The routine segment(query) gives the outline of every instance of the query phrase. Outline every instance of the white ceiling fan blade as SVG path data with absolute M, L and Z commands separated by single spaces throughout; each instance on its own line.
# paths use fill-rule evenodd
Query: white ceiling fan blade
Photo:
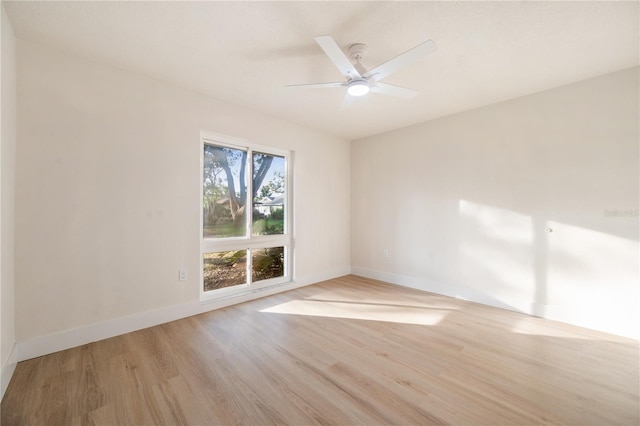
M 363 76 L 368 79 L 370 76 L 373 81 L 377 81 L 413 63 L 419 59 L 433 52 L 437 49 L 435 42 L 428 40 L 419 45 L 402 54 L 401 54 L 390 60 L 367 72 Z
M 286 88 L 303 89 L 309 89 L 326 88 L 341 87 L 346 86 L 346 82 L 330 82 L 326 83 L 307 84 L 295 85 L 289 85 L 285 86 Z
M 361 78 L 361 76 L 349 59 L 331 36 L 317 36 L 315 40 L 334 64 L 345 77 L 349 79 L 354 78 Z
M 347 110 L 352 104 L 354 100 L 354 97 L 352 96 L 347 92 L 345 92 L 345 95 L 342 103 L 339 109 L 341 111 Z
M 371 88 L 371 92 L 387 95 L 405 98 L 412 98 L 416 96 L 418 92 L 413 90 L 397 86 L 392 85 L 385 83 L 378 82 L 373 86 Z

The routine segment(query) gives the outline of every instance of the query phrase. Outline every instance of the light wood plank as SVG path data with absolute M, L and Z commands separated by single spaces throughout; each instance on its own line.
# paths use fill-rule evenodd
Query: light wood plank
M 461 424 L 608 424 L 639 425 L 639 360 L 638 341 L 354 276 L 348 276 L 19 363 L 1 405 L 2 425 L 251 424 Z

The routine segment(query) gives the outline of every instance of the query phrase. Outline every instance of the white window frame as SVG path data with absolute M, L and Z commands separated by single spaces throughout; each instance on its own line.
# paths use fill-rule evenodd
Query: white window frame
M 251 293 L 264 288 L 282 284 L 292 281 L 293 262 L 292 241 L 292 193 L 291 176 L 292 172 L 290 151 L 255 144 L 245 140 L 209 132 L 201 131 L 200 144 L 200 178 L 199 182 L 200 198 L 199 228 L 200 238 L 200 301 L 205 302 L 247 293 Z M 247 180 L 247 204 L 246 236 L 240 237 L 216 238 L 204 238 L 204 222 L 203 188 L 204 174 L 204 145 L 211 145 L 243 150 L 247 151 L 247 170 L 251 171 Z M 285 189 L 283 235 L 266 235 L 252 236 L 252 229 L 253 199 L 251 199 L 253 178 L 252 152 L 261 153 L 283 157 L 285 162 Z M 230 251 L 249 250 L 247 257 L 247 283 L 208 291 L 204 291 L 204 253 Z M 251 250 L 272 247 L 284 247 L 284 276 L 259 281 L 255 283 L 251 282 L 252 261 Z

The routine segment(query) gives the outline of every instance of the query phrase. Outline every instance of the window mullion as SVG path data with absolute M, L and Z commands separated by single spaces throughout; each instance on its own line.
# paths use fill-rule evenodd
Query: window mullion
M 251 287 L 253 283 L 252 271 L 253 269 L 253 258 L 252 260 L 253 253 L 253 249 L 248 247 L 247 252 L 246 271 L 247 283 L 249 287 Z
M 247 164 L 246 168 L 247 172 L 247 181 L 246 185 L 247 189 L 246 194 L 245 206 L 247 226 L 246 228 L 247 232 L 247 239 L 251 242 L 253 235 L 253 176 L 254 172 L 253 167 L 253 151 L 250 147 L 247 152 Z M 247 252 L 246 271 L 247 283 L 251 288 L 252 282 L 252 249 L 248 247 Z
M 246 168 L 247 172 L 246 195 L 245 205 L 247 225 L 247 238 L 251 241 L 253 234 L 253 172 L 253 151 L 250 147 L 247 151 L 247 164 Z

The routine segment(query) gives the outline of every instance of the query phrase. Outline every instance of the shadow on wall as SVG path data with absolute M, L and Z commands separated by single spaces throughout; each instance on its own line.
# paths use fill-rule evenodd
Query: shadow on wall
M 460 277 L 457 292 L 459 297 L 561 321 L 570 321 L 590 328 L 616 330 L 625 335 L 637 335 L 639 293 L 638 288 L 638 241 L 606 233 L 465 200 L 459 200 L 458 267 Z M 637 211 L 622 212 L 604 211 L 603 215 L 611 215 L 611 220 L 637 220 Z
M 638 67 L 426 122 L 352 143 L 352 264 L 355 273 L 412 287 L 541 316 L 622 335 L 640 337 L 638 273 Z

